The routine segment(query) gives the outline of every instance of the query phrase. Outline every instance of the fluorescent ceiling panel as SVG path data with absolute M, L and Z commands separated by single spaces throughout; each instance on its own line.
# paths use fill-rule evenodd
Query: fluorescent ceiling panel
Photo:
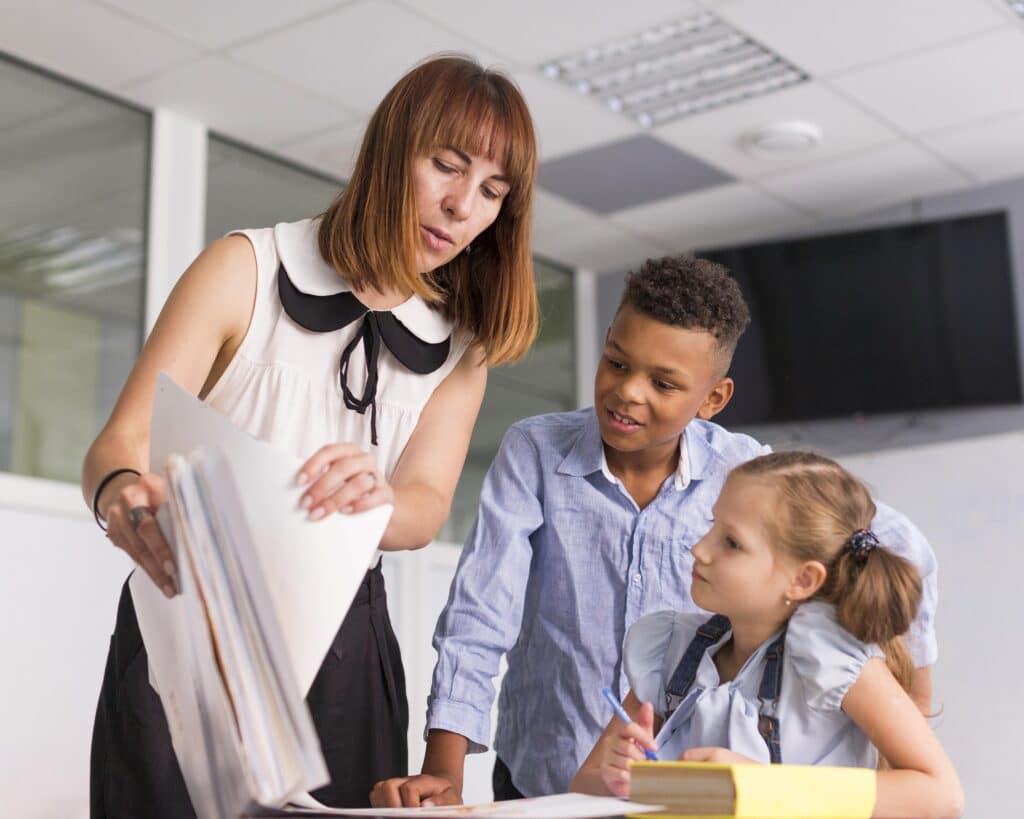
M 629 36 L 546 62 L 540 69 L 548 77 L 562 82 L 599 101 L 611 110 L 625 114 L 643 126 L 651 127 L 793 85 L 808 79 L 803 71 L 709 12 L 673 20 Z

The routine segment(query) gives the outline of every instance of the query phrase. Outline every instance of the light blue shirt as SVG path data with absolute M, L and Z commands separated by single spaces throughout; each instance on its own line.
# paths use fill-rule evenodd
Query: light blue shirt
M 820 601 L 800 605 L 789 620 L 783 653 L 781 690 L 777 704 L 782 763 L 876 768 L 877 753 L 866 736 L 841 708 L 842 701 L 869 658 L 883 655 L 877 645 L 861 643 L 837 624 L 833 607 Z M 695 747 L 724 747 L 763 763 L 770 763 L 769 749 L 758 731 L 759 707 L 758 692 L 765 664 L 765 653 L 778 634 L 772 636 L 751 655 L 732 681 L 721 683 L 712 655 L 732 636 L 729 631 L 703 654 L 692 686 L 656 736 L 660 759 L 677 759 L 685 750 Z M 630 686 L 640 701 L 652 702 L 656 714 L 664 719 L 667 703 L 665 689 L 699 626 L 709 618 L 706 614 L 663 612 L 644 616 L 628 632 L 624 652 L 624 663 Z
M 626 632 L 643 614 L 665 610 L 699 612 L 690 598 L 692 546 L 710 529 L 713 505 L 730 468 L 769 450 L 752 439 L 699 419 L 690 422 L 683 437 L 679 470 L 665 481 L 655 499 L 641 510 L 607 468 L 596 415 L 591 408 L 528 418 L 509 428 L 483 484 L 477 518 L 466 544 L 433 640 L 438 654 L 428 705 L 426 729 L 445 729 L 469 738 L 471 753 L 486 750 L 491 736 L 490 716 L 501 655 L 507 654 L 508 669 L 500 693 L 495 749 L 510 769 L 514 785 L 527 797 L 563 792 L 612 715 L 599 690 L 609 685 L 622 697 L 630 687 L 623 672 L 622 653 Z M 932 620 L 935 602 L 935 560 L 927 541 L 905 518 L 880 504 L 874 527 L 881 541 L 914 561 L 924 576 L 925 598 L 907 643 L 918 665 L 933 664 L 936 653 Z

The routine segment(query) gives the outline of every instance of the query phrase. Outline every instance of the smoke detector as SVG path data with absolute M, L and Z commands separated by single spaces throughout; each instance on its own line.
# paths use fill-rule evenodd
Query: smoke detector
M 823 140 L 823 133 L 820 127 L 810 121 L 787 121 L 766 126 L 744 134 L 741 138 L 741 144 L 749 153 L 764 157 L 779 158 L 812 151 Z

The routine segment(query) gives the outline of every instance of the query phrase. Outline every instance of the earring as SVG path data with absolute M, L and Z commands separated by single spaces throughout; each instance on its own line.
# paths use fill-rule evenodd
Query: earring
M 465 247 L 464 252 L 467 256 L 472 254 L 472 244 L 470 243 Z
M 785 603 L 787 607 L 791 606 L 793 601 L 790 598 L 786 597 L 785 599 L 784 597 Z

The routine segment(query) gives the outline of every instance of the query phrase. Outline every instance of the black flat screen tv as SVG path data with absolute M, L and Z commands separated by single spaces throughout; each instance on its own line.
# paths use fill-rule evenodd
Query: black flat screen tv
M 730 374 L 737 381 L 735 398 L 715 420 L 730 426 L 949 408 L 1021 403 L 1022 390 L 1012 266 L 1005 213 L 1001 212 L 697 253 L 725 265 L 737 279 L 750 305 L 753 321 L 738 346 Z

